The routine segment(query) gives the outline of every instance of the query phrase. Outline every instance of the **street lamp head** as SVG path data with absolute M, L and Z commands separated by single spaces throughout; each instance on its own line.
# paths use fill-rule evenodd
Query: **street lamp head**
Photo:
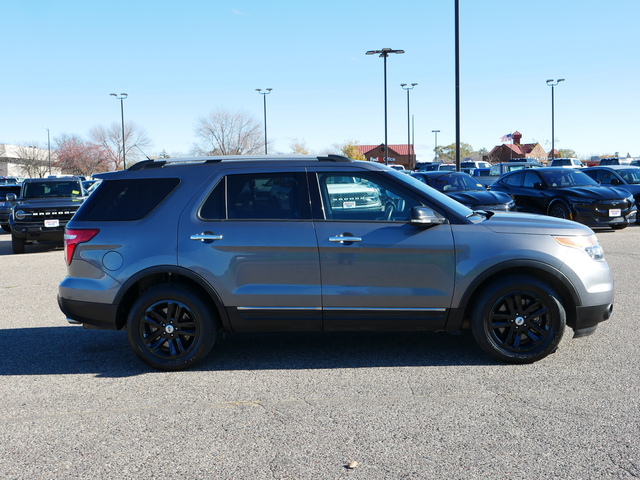
M 411 84 L 413 88 L 414 87 L 418 85 L 418 83 L 413 83 Z
M 565 81 L 565 79 L 558 79 L 557 82 L 558 83 Z
M 404 87 L 408 85 L 404 83 L 400 85 L 402 86 L 400 87 Z
M 389 53 L 402 54 L 406 52 L 403 50 L 394 50 L 390 48 L 384 48 L 380 50 L 371 50 L 366 52 L 366 55 L 381 54 L 378 56 L 383 57 L 388 57 Z
M 116 93 L 112 93 L 109 95 L 117 97 L 117 94 Z
M 273 89 L 274 88 L 266 88 L 264 92 L 263 91 L 262 89 L 254 89 L 257 91 L 262 95 L 266 95 L 270 93 Z

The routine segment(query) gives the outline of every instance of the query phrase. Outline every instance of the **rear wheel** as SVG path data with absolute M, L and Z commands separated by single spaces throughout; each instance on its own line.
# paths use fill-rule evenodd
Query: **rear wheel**
M 14 254 L 21 254 L 25 253 L 25 239 L 12 235 L 12 250 Z
M 512 363 L 531 363 L 543 358 L 555 351 L 562 338 L 566 323 L 566 313 L 555 291 L 545 283 L 533 277 L 522 275 L 512 275 L 495 281 L 483 289 L 478 296 L 478 301 L 473 312 L 471 326 L 474 337 L 484 351 L 495 358 Z
M 154 287 L 145 292 L 134 304 L 130 312 L 127 325 L 129 342 L 135 353 L 145 362 L 156 369 L 172 371 L 188 368 L 200 361 L 209 353 L 215 341 L 216 327 L 215 316 L 209 304 L 184 286 L 164 284 Z

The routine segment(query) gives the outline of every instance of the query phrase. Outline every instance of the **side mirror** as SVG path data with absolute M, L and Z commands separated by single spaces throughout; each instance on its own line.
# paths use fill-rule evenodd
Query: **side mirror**
M 544 188 L 543 184 L 539 182 L 535 182 L 533 186 L 535 190 L 543 190 Z
M 622 185 L 623 183 L 622 181 L 616 178 L 612 179 L 610 184 L 616 186 Z
M 439 225 L 444 224 L 446 220 L 431 209 L 427 207 L 417 206 L 412 208 L 411 212 L 411 216 L 410 223 L 416 226 L 423 226 Z
M 15 202 L 17 198 L 16 194 L 14 193 L 7 193 L 6 196 L 6 201 L 13 202 Z

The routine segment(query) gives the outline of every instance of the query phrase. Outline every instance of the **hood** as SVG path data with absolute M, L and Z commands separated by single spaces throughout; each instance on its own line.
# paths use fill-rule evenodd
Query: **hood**
M 447 195 L 452 198 L 465 205 L 488 205 L 507 204 L 512 201 L 511 197 L 507 194 L 500 192 L 493 192 L 486 190 L 468 190 L 470 191 L 446 192 Z
M 497 233 L 507 233 L 537 235 L 591 235 L 593 232 L 589 227 L 573 221 L 554 217 L 525 213 L 507 212 L 496 212 L 488 219 L 483 222 L 482 225 Z
M 575 198 L 580 198 L 593 201 L 594 200 L 607 200 L 624 199 L 629 196 L 629 192 L 626 190 L 618 187 L 596 186 L 581 186 L 577 187 L 558 188 L 553 190 Z
M 32 198 L 20 200 L 18 203 L 19 206 L 26 206 L 34 208 L 41 208 L 63 206 L 78 206 L 83 203 L 86 197 L 49 197 L 45 198 Z

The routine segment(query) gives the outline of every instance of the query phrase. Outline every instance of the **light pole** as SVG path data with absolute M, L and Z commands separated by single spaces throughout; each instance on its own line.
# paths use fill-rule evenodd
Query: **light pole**
M 433 131 L 431 132 L 435 134 L 435 138 L 434 155 L 434 161 L 436 161 L 437 157 L 437 136 L 440 131 L 441 130 L 432 130 Z
M 274 89 L 270 88 L 266 88 L 264 92 L 260 88 L 255 90 L 263 96 L 264 114 L 264 135 L 265 151 L 265 155 L 268 154 L 268 150 L 267 127 L 267 107 L 266 96 Z
M 51 154 L 50 137 L 50 133 L 49 128 L 45 127 L 42 127 L 47 130 L 47 134 L 48 142 L 47 141 L 48 149 L 48 161 L 49 171 L 49 175 L 51 175 Z
M 409 170 L 414 170 L 414 163 L 412 159 L 410 147 L 411 143 L 411 123 L 410 118 L 411 120 L 410 113 L 410 92 L 414 87 L 418 85 L 417 83 L 412 83 L 410 87 L 406 84 L 401 84 L 401 86 L 407 93 L 407 120 L 408 128 L 407 126 L 408 134 L 407 148 L 409 162 L 408 163 Z
M 558 79 L 556 80 L 550 79 L 546 81 L 547 86 L 551 86 L 551 90 L 552 94 L 551 96 L 552 124 L 552 143 L 551 156 L 551 160 L 553 160 L 555 156 L 555 141 L 554 110 L 554 88 L 561 82 L 565 81 L 565 79 Z
M 115 93 L 109 94 L 120 100 L 121 106 L 121 116 L 122 132 L 123 164 L 123 169 L 126 169 L 126 158 L 125 137 L 125 132 L 124 113 L 123 100 L 128 97 L 128 93 L 120 93 L 120 97 Z
M 387 112 L 387 58 L 391 53 L 396 54 L 403 54 L 406 52 L 403 50 L 394 50 L 390 48 L 384 48 L 380 50 L 371 50 L 366 52 L 366 55 L 370 55 L 377 54 L 384 59 L 384 146 L 385 164 L 388 165 L 388 135 Z

